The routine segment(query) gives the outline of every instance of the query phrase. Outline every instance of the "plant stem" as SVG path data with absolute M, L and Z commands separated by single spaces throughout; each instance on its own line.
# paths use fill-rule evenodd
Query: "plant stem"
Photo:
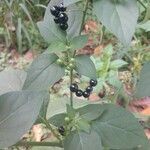
M 47 128 L 50 129 L 54 136 L 58 139 L 61 144 L 62 142 L 62 141 L 58 134 L 57 134 L 53 128 L 49 123 L 47 120 L 42 117 L 40 117 L 45 125 L 46 125 Z
M 70 72 L 70 86 L 73 82 L 73 69 L 71 69 Z M 70 104 L 73 108 L 73 94 L 70 90 Z
M 51 146 L 54 147 L 52 146 L 58 147 L 62 147 L 61 143 L 55 142 L 35 142 L 25 141 L 21 141 L 14 145 L 15 146 Z
M 86 0 L 85 3 L 85 7 L 84 8 L 82 21 L 80 31 L 80 35 L 83 29 L 84 24 L 86 16 L 86 14 L 88 7 L 89 0 Z
M 140 0 L 137 0 L 146 10 L 147 8 L 144 3 Z
M 88 4 L 89 0 L 86 0 L 84 9 L 83 14 L 83 16 L 80 30 L 79 34 L 80 36 L 84 25 L 86 14 L 88 8 Z M 73 69 L 71 69 L 70 72 L 70 86 L 73 82 Z M 73 94 L 70 90 L 70 104 L 73 108 Z M 73 58 L 75 57 L 76 53 L 76 51 L 74 51 Z

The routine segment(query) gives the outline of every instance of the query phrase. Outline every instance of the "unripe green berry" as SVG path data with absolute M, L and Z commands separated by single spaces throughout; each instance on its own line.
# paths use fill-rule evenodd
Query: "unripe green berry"
M 75 63 L 75 59 L 73 58 L 71 58 L 70 61 L 70 63 Z
M 74 64 L 70 63 L 69 66 L 70 69 L 74 69 L 75 65 L 74 67 Z
M 56 63 L 59 65 L 63 65 L 63 61 L 60 59 L 58 59 Z
M 70 121 L 69 117 L 65 117 L 65 121 L 66 123 L 70 122 Z
M 66 68 L 69 72 L 71 69 L 68 65 Z

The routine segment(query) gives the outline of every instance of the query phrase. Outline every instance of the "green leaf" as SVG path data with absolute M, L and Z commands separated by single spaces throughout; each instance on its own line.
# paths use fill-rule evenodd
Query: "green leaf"
M 101 143 L 101 140 L 99 136 L 96 132 L 92 131 L 89 134 L 84 132 L 73 132 L 65 139 L 64 144 L 64 150 L 72 150 L 70 149 L 77 150 L 103 150 Z
M 137 120 L 132 114 L 128 112 L 124 109 L 111 104 L 106 104 L 102 106 L 104 109 L 104 113 L 95 121 L 94 121 L 92 125 L 94 130 L 98 133 L 102 140 L 102 145 L 113 149 L 129 149 L 135 147 L 139 145 L 143 145 L 147 143 L 147 140 L 143 129 Z
M 148 2 L 147 6 L 145 7 L 147 7 L 145 16 L 143 22 L 150 20 L 150 3 Z M 144 13 L 144 10 L 143 11 Z
M 102 108 L 100 104 L 91 104 L 80 108 L 76 110 L 77 113 L 78 111 L 81 117 L 82 118 L 88 121 L 91 121 L 96 119 L 101 116 L 104 111 L 103 106 Z
M 26 3 L 19 3 L 19 5 L 27 16 L 28 16 L 29 19 L 32 24 L 33 28 L 35 28 L 34 22 L 31 15 L 30 14 L 29 10 L 28 9 L 25 4 Z
M 51 101 L 50 101 L 47 113 L 47 118 L 49 118 L 55 115 L 63 113 L 66 113 L 66 104 L 70 104 L 70 100 L 68 99 L 60 98 L 60 97 L 56 99 L 56 97 L 51 98 Z M 82 100 L 82 101 L 78 99 L 74 99 L 74 109 L 76 109 L 87 105 L 91 103 L 92 102 L 90 102 L 86 100 Z
M 142 24 L 140 24 L 139 23 L 138 28 L 140 28 L 146 31 L 146 32 L 150 32 L 150 20 Z
M 150 96 L 150 62 L 146 62 L 148 63 L 145 63 L 141 71 L 140 75 L 140 79 L 137 85 L 135 96 L 139 98 L 146 97 L 146 96 Z
M 65 7 L 66 6 L 67 6 L 78 2 L 82 0 L 64 0 L 63 2 Z
M 62 30 L 61 32 L 58 26 L 56 26 L 56 23 L 55 25 L 53 20 L 50 20 L 50 18 L 47 18 L 46 20 L 38 22 L 37 25 L 42 36 L 47 43 L 52 43 L 57 41 L 64 42 L 64 44 L 66 40 L 66 36 L 64 32 L 63 34 Z
M 114 52 L 113 53 L 113 48 L 112 44 L 110 44 L 104 48 L 104 54 L 102 54 L 106 57 L 110 57 L 111 58 Z
M 66 44 L 66 43 L 58 41 L 51 43 L 47 49 L 49 52 L 55 52 L 66 51 L 68 48 Z
M 53 116 L 49 119 L 48 118 L 49 123 L 55 125 L 53 126 L 59 127 L 65 125 L 65 117 L 68 115 L 64 113 L 60 114 L 57 114 Z
M 76 126 L 77 124 L 78 130 L 79 130 L 89 133 L 90 133 L 91 126 L 90 125 L 88 121 L 83 119 L 81 119 L 77 122 Z
M 94 64 L 90 58 L 89 56 L 81 55 L 77 55 L 75 58 L 76 63 L 76 67 L 75 69 L 79 75 L 83 75 L 88 77 L 92 79 L 96 79 L 96 69 Z
M 46 119 L 47 110 L 50 99 L 50 95 L 48 91 L 46 95 L 45 93 L 45 97 L 43 99 L 43 103 L 41 109 L 39 113 L 39 116 L 37 120 L 36 119 L 36 124 L 38 124 L 44 122 L 40 119 L 42 118 Z
M 88 36 L 86 35 L 83 35 L 75 37 L 71 40 L 71 48 L 72 50 L 76 50 L 84 47 L 88 40 Z
M 22 41 L 23 43 L 22 38 L 23 40 L 22 33 L 22 22 L 21 18 L 18 18 L 17 30 L 16 34 L 17 40 L 18 51 L 21 53 L 22 53 L 22 45 L 23 47 L 22 43 L 23 45 Z
M 88 121 L 88 122 L 96 119 L 101 116 L 104 110 L 101 106 L 100 104 L 89 104 L 83 101 L 81 102 L 77 102 L 77 100 L 75 100 L 74 105 L 74 106 L 76 109 L 76 114 L 80 113 L 79 114 L 79 118 L 83 119 L 84 121 Z M 64 104 L 66 101 L 61 100 L 59 101 L 55 101 L 58 103 L 51 102 L 49 103 L 53 103 L 49 105 L 52 106 L 48 109 L 52 108 L 51 112 L 52 111 L 53 113 L 53 108 L 56 109 L 57 109 L 57 112 L 56 111 L 56 110 L 55 110 L 54 114 L 52 114 L 49 120 L 51 124 L 55 125 L 56 126 L 64 125 L 64 120 L 67 115 L 65 109 L 65 104 Z M 71 118 L 75 117 L 72 114 Z M 59 107 L 60 105 L 61 109 Z M 63 105 L 62 103 L 63 102 Z
M 107 28 L 116 35 L 123 44 L 127 46 L 130 44 L 133 34 L 134 34 L 137 23 L 138 15 L 139 9 L 138 11 L 137 1 L 135 0 L 123 0 L 119 1 L 115 0 L 95 0 L 93 4 L 94 8 L 94 12 L 98 18 L 106 27 Z
M 67 114 L 69 118 L 73 119 L 75 117 L 76 113 L 75 109 L 71 106 L 68 104 L 66 105 L 67 109 Z
M 8 92 L 15 91 L 20 91 L 22 89 L 24 82 L 26 78 L 26 72 L 22 70 L 17 70 L 10 68 L 6 69 L 4 71 L 0 72 L 0 95 L 4 94 Z
M 30 35 L 27 28 L 29 28 L 24 26 L 26 25 L 22 24 L 22 30 L 24 33 L 25 37 L 26 37 L 30 48 L 32 48 L 32 39 L 31 41 L 32 36 L 31 38 Z M 37 29 L 36 28 L 36 30 L 37 30 Z
M 68 39 L 71 39 L 75 37 L 79 36 L 81 27 L 82 25 L 83 14 L 83 10 L 82 9 L 78 7 L 74 4 L 75 5 L 72 5 L 68 6 L 67 10 L 67 14 L 69 19 L 68 20 L 68 24 L 67 35 Z
M 14 144 L 19 141 L 22 137 L 31 127 L 36 120 L 38 116 L 41 106 L 43 102 L 43 98 L 44 98 L 46 93 L 45 92 L 27 91 L 21 91 L 19 92 L 10 92 L 0 96 L 0 148 L 5 148 L 10 146 Z
M 39 56 L 39 57 L 34 60 L 29 69 L 27 72 L 27 78 L 24 84 L 24 85 L 23 89 L 34 90 L 41 90 L 46 89 L 50 86 L 52 86 L 52 85 L 63 77 L 65 73 L 65 69 L 61 67 L 55 63 L 58 58 L 59 57 L 55 54 L 43 54 Z
M 109 72 L 109 77 L 107 78 L 107 82 L 111 85 L 119 89 L 121 88 L 122 84 L 123 83 L 119 80 L 118 73 L 114 73 L 114 75 L 110 74 L 112 71 Z
M 128 63 L 120 59 L 116 60 L 115 60 L 111 62 L 110 67 L 112 69 L 118 69 L 124 66 L 125 65 L 129 64 Z

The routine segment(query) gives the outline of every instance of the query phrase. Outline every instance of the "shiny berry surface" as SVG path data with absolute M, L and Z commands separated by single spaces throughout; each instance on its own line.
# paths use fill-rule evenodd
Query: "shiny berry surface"
M 59 24 L 60 23 L 59 18 L 54 18 L 54 22 L 57 24 Z
M 58 17 L 59 21 L 59 22 L 64 24 L 67 23 L 68 19 L 68 16 L 64 13 L 60 13 Z
M 85 91 L 82 93 L 84 98 L 88 98 L 90 95 L 90 93 L 86 91 Z
M 76 95 L 78 97 L 84 96 L 83 95 L 83 94 L 82 90 L 77 90 Z
M 93 87 L 92 86 L 88 86 L 85 91 L 89 93 L 91 93 L 93 91 Z
M 66 11 L 66 6 L 65 8 L 62 2 L 58 7 L 58 10 L 63 12 Z
M 62 30 L 65 31 L 68 29 L 68 24 L 61 24 L 59 25 Z
M 53 6 L 50 10 L 51 14 L 56 17 L 58 17 L 58 16 L 60 12 L 58 11 L 58 7 L 57 6 Z
M 93 79 L 91 79 L 90 82 L 90 86 L 95 87 L 97 84 L 97 80 Z
M 61 126 L 58 128 L 58 132 L 63 136 L 65 135 L 65 130 L 63 126 Z
M 101 98 L 103 98 L 107 95 L 106 94 L 105 90 L 101 90 L 103 91 L 99 92 L 98 96 Z
M 75 84 L 70 85 L 70 91 L 73 92 L 77 92 L 78 90 L 78 85 L 74 83 Z

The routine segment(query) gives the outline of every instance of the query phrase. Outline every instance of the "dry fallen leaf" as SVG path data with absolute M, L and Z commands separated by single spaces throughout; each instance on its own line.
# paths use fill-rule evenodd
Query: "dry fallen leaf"
M 95 21 L 91 20 L 89 20 L 88 22 L 87 20 L 85 27 L 85 31 L 86 33 L 90 31 L 93 32 L 97 32 L 99 28 L 97 23 Z
M 40 124 L 38 125 L 34 125 L 32 129 L 33 133 L 33 138 L 34 138 L 36 142 L 40 142 L 42 138 L 43 134 L 41 125 Z
M 150 105 L 149 107 L 144 109 L 144 110 L 139 113 L 146 116 L 150 116 Z
M 104 47 L 104 45 L 101 45 L 97 46 L 94 50 L 94 55 L 96 56 L 100 56 L 102 54 Z

